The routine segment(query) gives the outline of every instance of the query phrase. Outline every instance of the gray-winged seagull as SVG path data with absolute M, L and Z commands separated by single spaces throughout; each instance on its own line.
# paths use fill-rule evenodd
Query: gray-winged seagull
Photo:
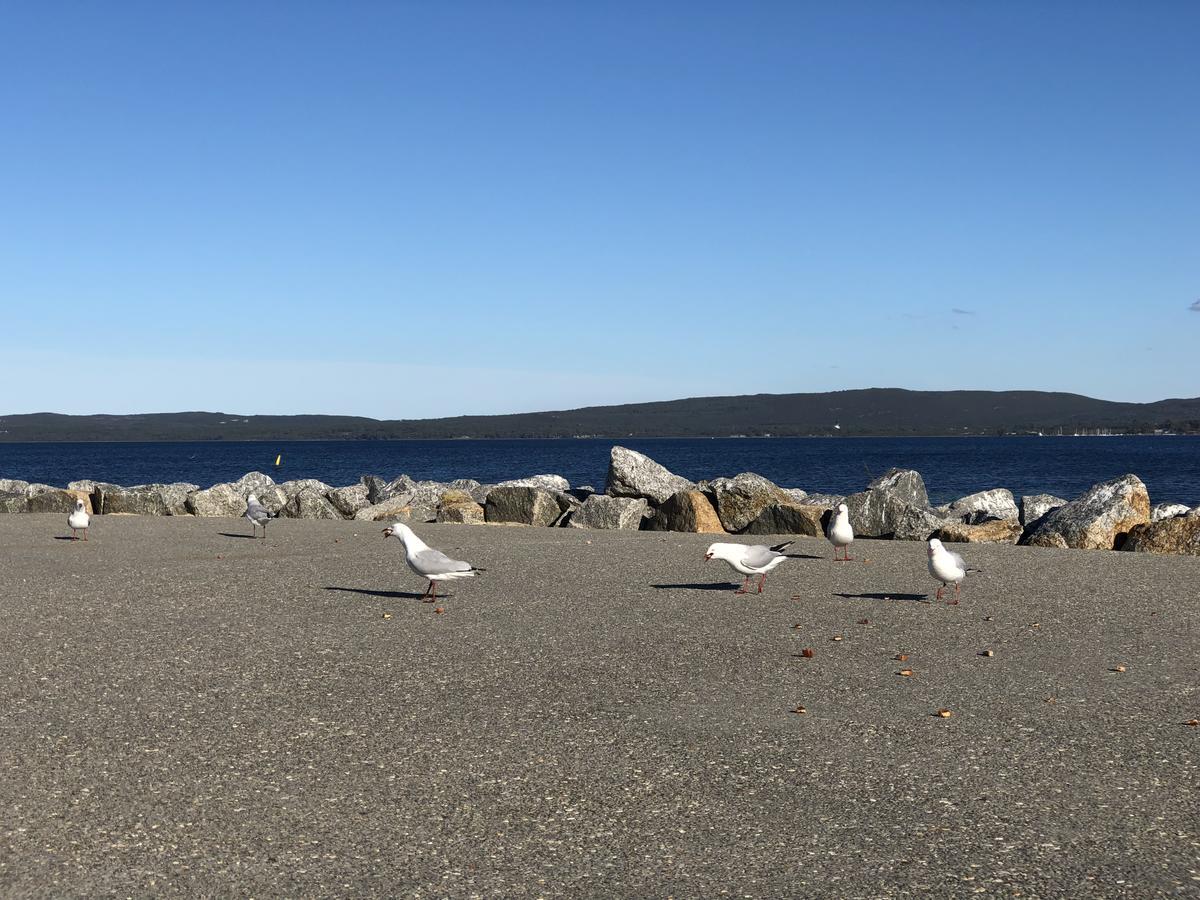
M 763 545 L 748 545 L 720 542 L 711 544 L 705 554 L 705 560 L 720 559 L 745 576 L 743 585 L 734 592 L 739 595 L 746 593 L 750 578 L 754 575 L 759 575 L 758 593 L 762 592 L 765 581 L 765 576 L 787 558 L 781 551 L 794 542 L 787 541 L 771 547 Z
M 404 548 L 407 565 L 416 575 L 429 579 L 429 584 L 422 598 L 424 602 L 434 602 L 437 598 L 436 588 L 439 581 L 471 577 L 482 570 L 465 561 L 455 560 L 440 551 L 429 547 L 407 525 L 397 522 L 383 530 L 384 537 L 395 537 L 400 540 Z

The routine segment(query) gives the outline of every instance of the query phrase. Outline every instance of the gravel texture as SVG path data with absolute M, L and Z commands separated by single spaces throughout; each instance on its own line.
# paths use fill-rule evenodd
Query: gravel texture
M 1003 546 L 957 546 L 973 567 L 958 607 L 933 603 L 923 544 L 857 541 L 851 563 L 835 564 L 824 540 L 798 539 L 762 595 L 734 596 L 731 570 L 702 558 L 711 535 L 447 525 L 417 527 L 429 544 L 488 570 L 436 606 L 418 602 L 425 585 L 404 567 L 400 543 L 381 539 L 382 523 L 280 520 L 258 541 L 242 519 L 95 517 L 89 542 L 70 543 L 62 515 L 0 515 L 0 895 L 11 896 L 768 896 L 1200 896 L 1200 745 L 1198 671 L 1200 559 Z

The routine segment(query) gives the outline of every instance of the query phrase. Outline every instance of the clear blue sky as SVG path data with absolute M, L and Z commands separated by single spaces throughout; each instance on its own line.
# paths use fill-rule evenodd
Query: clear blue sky
M 714 394 L 809 391 L 864 387 L 1051 389 L 1133 401 L 1200 394 L 1200 249 L 1200 5 L 1194 2 L 578 3 L 546 2 L 156 2 L 6 4 L 0 24 L 0 291 L 5 339 L 0 361 L 0 413 L 216 410 L 244 413 L 352 413 L 386 418 L 517 411 Z

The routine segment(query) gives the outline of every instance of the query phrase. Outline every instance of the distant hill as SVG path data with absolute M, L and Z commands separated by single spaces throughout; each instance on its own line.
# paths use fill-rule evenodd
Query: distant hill
M 207 412 L 74 416 L 44 413 L 0 417 L 0 441 L 157 441 L 478 438 L 657 437 L 661 436 L 948 435 L 1107 430 L 1114 433 L 1145 433 L 1157 430 L 1200 433 L 1200 398 L 1164 400 L 1145 404 L 1104 401 L 1075 394 L 1028 391 L 912 391 L 900 389 L 869 389 L 825 393 L 756 395 L 698 398 L 559 411 L 417 420 L 390 420 L 322 415 L 252 416 Z

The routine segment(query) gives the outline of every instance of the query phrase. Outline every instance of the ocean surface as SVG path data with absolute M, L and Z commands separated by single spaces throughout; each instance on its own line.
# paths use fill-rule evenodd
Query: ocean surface
M 693 480 L 753 471 L 785 487 L 799 487 L 812 492 L 850 493 L 863 489 L 870 479 L 893 467 L 915 468 L 923 474 L 932 502 L 940 504 L 984 488 L 1007 487 L 1017 494 L 1048 493 L 1071 498 L 1097 482 L 1127 473 L 1138 474 L 1148 485 L 1152 502 L 1171 501 L 1200 506 L 1200 436 L 1057 437 L 628 439 L 376 441 L 133 443 L 0 443 L 0 476 L 58 485 L 84 478 L 121 484 L 184 481 L 207 487 L 258 469 L 281 481 L 313 477 L 337 486 L 355 483 L 363 473 L 389 478 L 405 473 L 417 479 L 446 480 L 469 477 L 487 483 L 539 473 L 563 474 L 574 486 L 604 487 L 610 448 L 615 442 L 647 454 L 676 473 Z M 274 469 L 276 455 L 282 454 L 282 467 Z

